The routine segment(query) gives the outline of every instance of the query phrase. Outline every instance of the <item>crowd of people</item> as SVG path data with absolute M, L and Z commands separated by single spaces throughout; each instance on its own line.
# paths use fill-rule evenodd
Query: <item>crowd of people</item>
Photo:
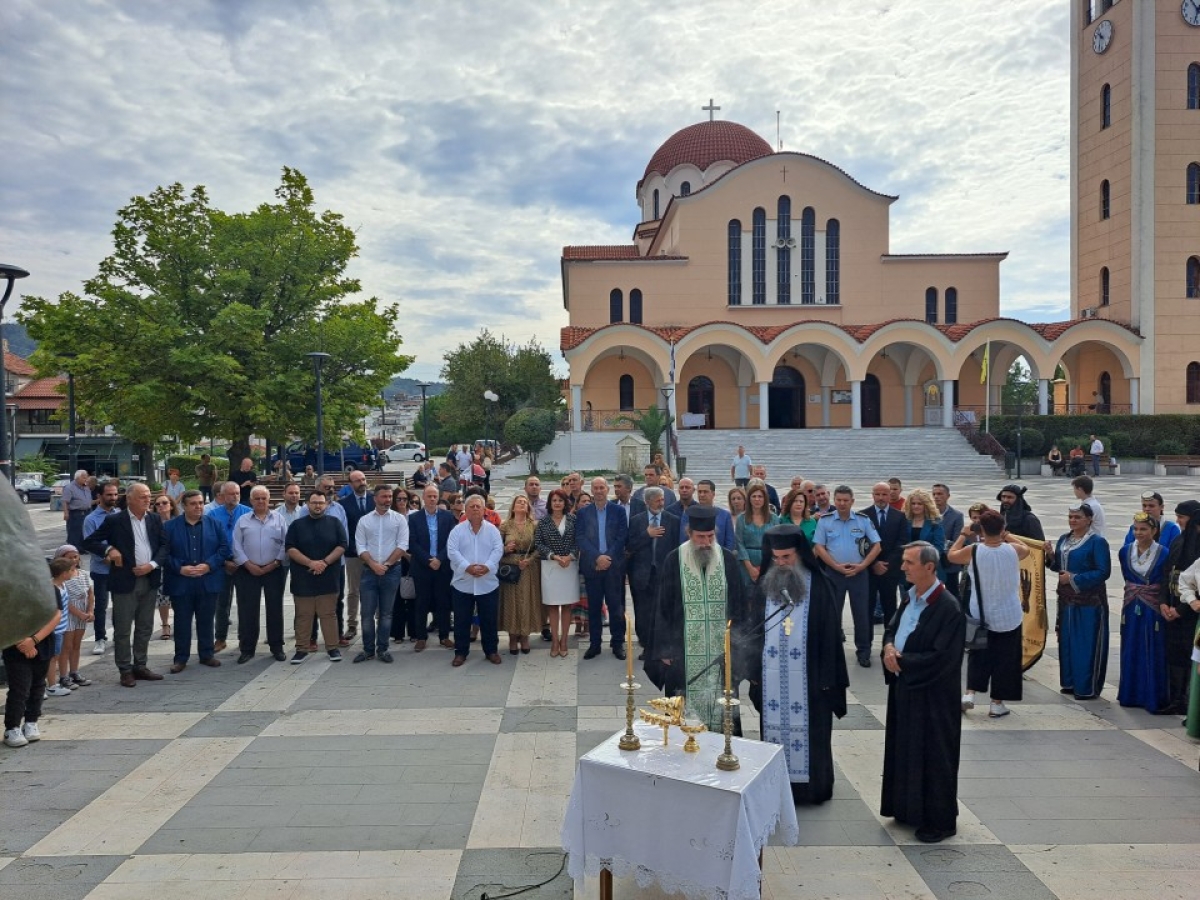
M 1104 511 L 1089 475 L 1076 475 L 1064 533 L 1049 541 L 1020 484 L 1005 484 L 990 503 L 955 510 L 944 482 L 907 491 L 895 477 L 873 485 L 869 504 L 857 505 L 853 489 L 794 476 L 782 496 L 740 446 L 730 468 L 734 487 L 719 507 L 713 480 L 675 477 L 660 455 L 644 468 L 640 487 L 627 474 L 589 480 L 572 472 L 546 493 L 534 475 L 500 512 L 491 491 L 491 455 L 463 446 L 438 465 L 424 463 L 407 484 L 370 487 L 363 472 L 352 472 L 340 492 L 330 477 L 289 480 L 275 509 L 268 488 L 251 477 L 234 478 L 188 490 L 174 471 L 157 497 L 142 483 L 130 486 L 121 509 L 115 481 L 84 499 L 86 478 L 63 496 L 69 539 L 51 564 L 63 611 L 35 640 L 5 649 L 5 660 L 46 659 L 45 671 L 14 680 L 6 712 L 6 743 L 36 740 L 40 701 L 90 684 L 78 671 L 82 636 L 93 623 L 95 655 L 107 651 L 110 604 L 114 659 L 123 687 L 164 678 L 147 665 L 156 612 L 174 649 L 171 674 L 185 670 L 195 649 L 200 666 L 220 667 L 236 599 L 238 664 L 254 658 L 263 636 L 273 660 L 287 662 L 283 601 L 289 586 L 294 602 L 292 665 L 323 648 L 332 662 L 361 637 L 354 663 L 391 662 L 398 642 L 424 653 L 434 633 L 456 668 L 466 665 L 477 642 L 487 663 L 501 665 L 500 633 L 507 635 L 509 655 L 528 654 L 539 631 L 553 658 L 568 657 L 572 625 L 585 661 L 602 654 L 605 628 L 613 656 L 625 660 L 631 626 L 649 679 L 668 694 L 685 693 L 695 715 L 719 728 L 720 665 L 726 622 L 732 627 L 732 680 L 749 683 L 749 697 L 762 717 L 763 738 L 784 745 L 797 801 L 822 802 L 832 794 L 831 721 L 846 711 L 847 670 L 842 621 L 848 601 L 855 662 L 867 670 L 879 654 L 889 694 L 882 811 L 917 827 L 920 839 L 934 841 L 953 833 L 960 719 L 986 695 L 989 716 L 1001 719 L 1022 696 L 1023 626 L 1028 603 L 1021 561 L 1040 548 L 1056 600 L 1060 690 L 1080 701 L 1097 699 L 1104 687 L 1108 654 L 1110 554 Z M 1160 493 L 1147 491 L 1117 554 L 1124 583 L 1119 703 L 1169 715 L 1190 712 L 1190 730 L 1200 735 L 1200 691 L 1195 644 L 1200 601 L 1200 502 L 1180 502 L 1171 521 Z M 79 574 L 80 552 L 89 554 L 90 577 Z

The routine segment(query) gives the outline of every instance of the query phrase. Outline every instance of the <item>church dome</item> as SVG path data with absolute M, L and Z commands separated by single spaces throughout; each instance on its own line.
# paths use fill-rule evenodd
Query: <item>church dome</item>
M 763 138 L 744 126 L 730 121 L 704 121 L 684 128 L 674 134 L 661 145 L 652 157 L 638 186 L 654 173 L 665 177 L 679 165 L 691 164 L 704 173 L 714 162 L 731 161 L 735 166 L 772 153 L 772 148 Z

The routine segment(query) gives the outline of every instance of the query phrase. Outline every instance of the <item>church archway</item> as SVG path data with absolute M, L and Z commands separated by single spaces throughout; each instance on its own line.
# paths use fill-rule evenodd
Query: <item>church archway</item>
M 878 377 L 873 374 L 867 374 L 862 384 L 861 391 L 861 423 L 863 428 L 876 428 L 881 427 L 882 414 L 881 409 L 881 385 Z
M 692 378 L 688 383 L 687 400 L 687 412 L 692 415 L 704 415 L 704 428 L 709 429 L 715 428 L 714 414 L 715 406 L 715 390 L 713 381 L 708 376 L 700 375 Z M 683 427 L 687 427 L 687 423 L 682 423 Z
M 771 429 L 805 428 L 805 381 L 803 375 L 796 369 L 786 365 L 775 367 L 769 390 L 769 417 L 768 424 Z
M 1112 406 L 1112 382 L 1110 373 L 1107 371 L 1102 371 L 1098 380 L 1098 390 L 1095 397 L 1095 412 L 1101 414 L 1107 414 L 1111 412 Z

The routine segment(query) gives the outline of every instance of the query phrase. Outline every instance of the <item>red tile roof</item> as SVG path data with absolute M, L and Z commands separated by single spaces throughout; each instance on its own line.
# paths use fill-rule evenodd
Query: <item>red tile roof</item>
M 29 364 L 27 360 L 10 351 L 4 350 L 4 362 L 5 370 L 20 376 L 27 377 L 32 377 L 37 373 L 33 366 Z
M 636 262 L 677 260 L 687 260 L 686 256 L 670 255 L 641 256 L 636 244 L 629 245 L 595 245 L 567 246 L 563 248 L 562 257 L 563 261 L 615 261 Z
M 59 377 L 51 377 L 34 380 L 11 396 L 11 400 L 22 410 L 44 409 L 57 410 L 66 402 L 65 392 L 59 392 L 56 388 L 66 385 L 66 379 Z
M 730 325 L 752 334 L 764 344 L 768 344 L 784 332 L 798 324 L 824 324 L 842 330 L 859 343 L 864 343 L 875 333 L 887 325 L 898 323 L 915 324 L 935 329 L 956 343 L 966 338 L 976 329 L 991 322 L 1004 321 L 1027 326 L 1048 341 L 1054 341 L 1072 327 L 1089 322 L 1108 321 L 1140 337 L 1139 332 L 1127 323 L 1114 320 L 1078 319 L 1054 323 L 1027 323 L 1011 318 L 997 317 L 970 323 L 951 325 L 930 325 L 921 320 L 900 318 L 864 325 L 841 325 L 822 320 L 804 320 L 783 325 L 763 326 L 748 326 L 725 320 L 713 320 L 690 326 L 669 325 L 665 326 L 635 326 L 651 332 L 668 342 L 677 342 L 690 333 L 702 327 L 713 325 Z M 594 334 L 615 325 L 591 328 L 574 326 L 563 327 L 560 333 L 560 349 L 564 352 L 576 348 Z
M 681 164 L 693 164 L 702 172 L 714 163 L 728 159 L 736 165 L 773 153 L 770 144 L 751 130 L 735 122 L 723 120 L 696 123 L 675 133 L 662 144 L 652 157 L 637 188 L 654 172 L 664 176 Z

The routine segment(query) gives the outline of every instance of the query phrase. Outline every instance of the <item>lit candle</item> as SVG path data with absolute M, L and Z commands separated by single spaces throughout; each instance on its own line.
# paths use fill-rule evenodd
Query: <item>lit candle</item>
M 626 633 L 626 652 L 627 674 L 627 683 L 632 684 L 633 680 L 632 636 L 633 632 L 630 615 L 627 611 L 625 615 Z
M 731 694 L 732 689 L 731 650 L 731 631 L 732 621 L 728 620 L 724 640 L 725 678 L 725 688 L 726 692 Z

